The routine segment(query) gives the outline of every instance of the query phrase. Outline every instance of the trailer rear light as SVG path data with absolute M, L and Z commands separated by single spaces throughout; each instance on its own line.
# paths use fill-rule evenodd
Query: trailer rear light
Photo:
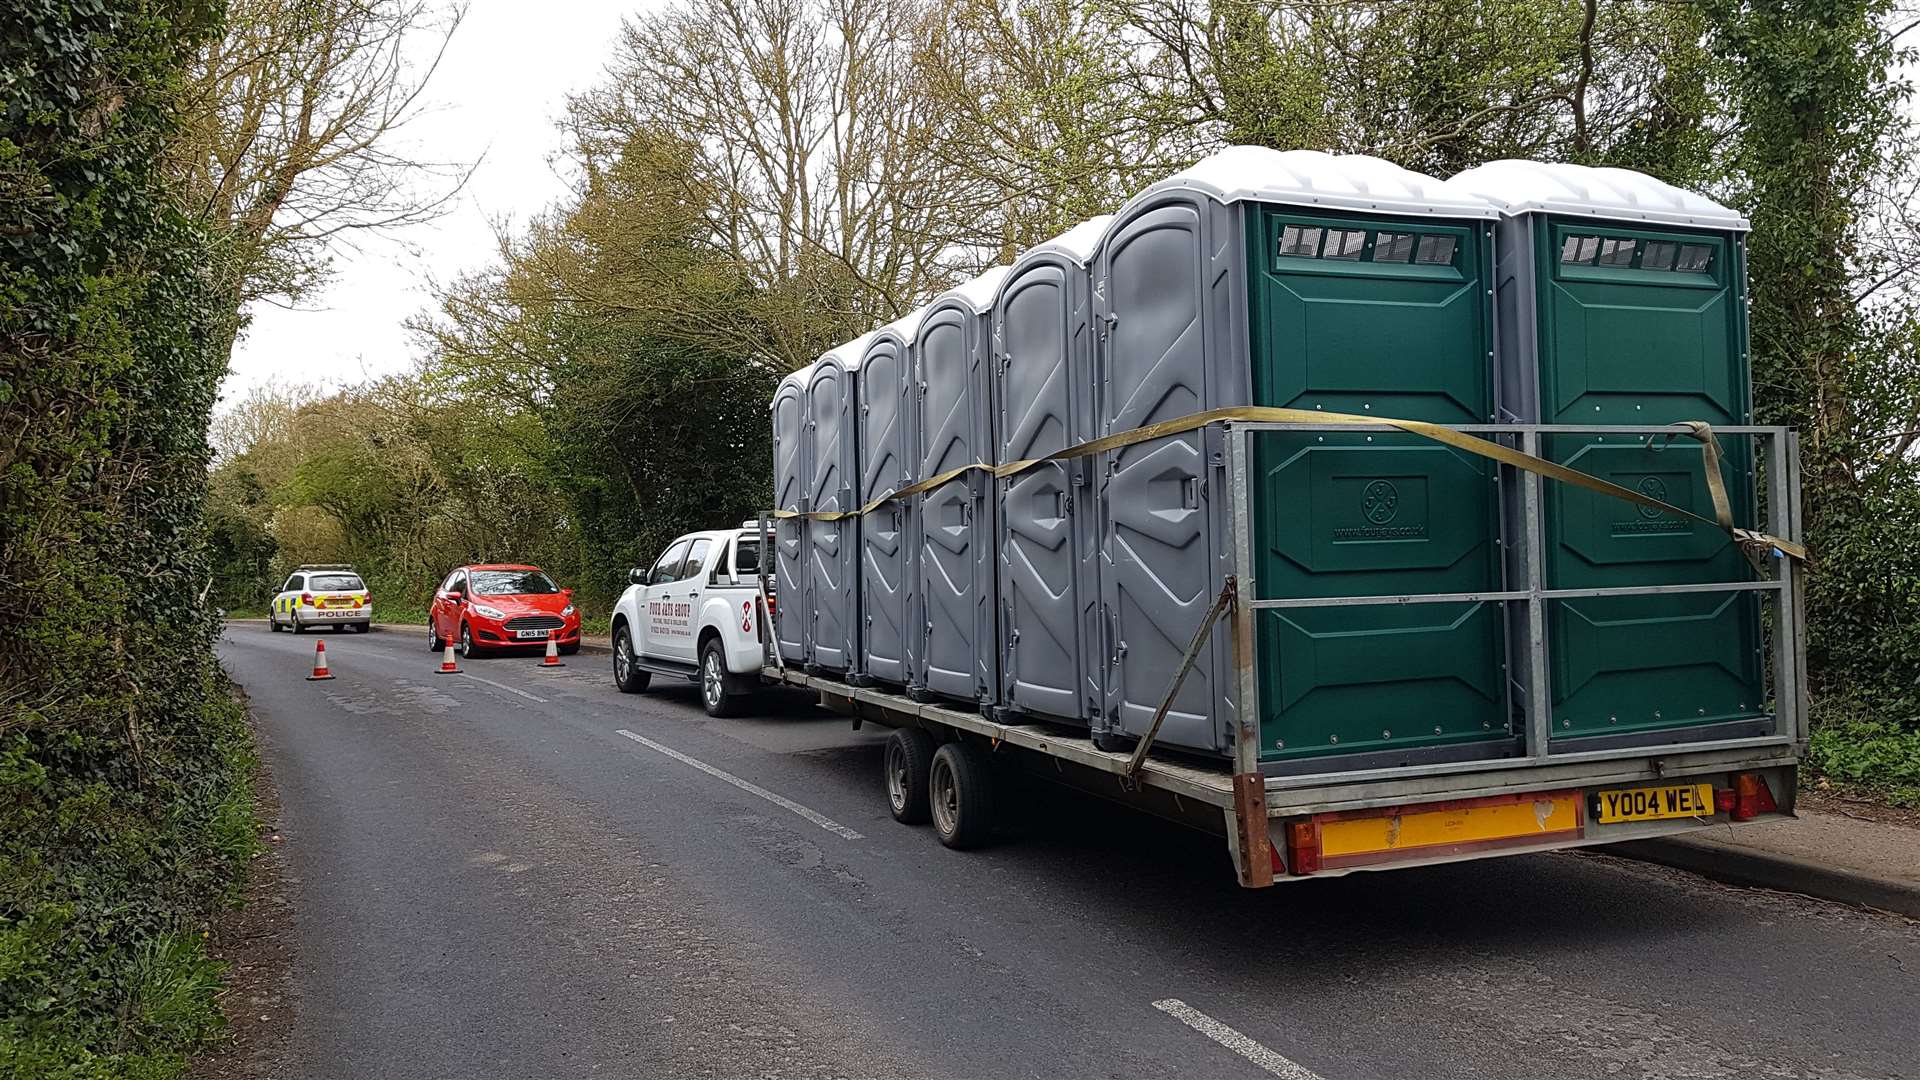
M 315 601 L 314 596 L 310 593 L 303 593 L 300 598 L 300 602 L 302 606 L 314 606 Z
M 1735 807 L 1736 801 L 1736 792 L 1730 788 L 1719 788 L 1714 791 L 1716 812 L 1720 813 L 1731 814 Z
M 1777 804 L 1764 777 L 1758 773 L 1742 773 L 1735 776 L 1734 805 L 1730 813 L 1731 819 L 1737 821 L 1749 820 L 1763 813 L 1776 812 Z
M 1292 822 L 1288 827 L 1289 869 L 1293 875 L 1310 875 L 1320 870 L 1322 861 L 1319 824 L 1313 820 Z

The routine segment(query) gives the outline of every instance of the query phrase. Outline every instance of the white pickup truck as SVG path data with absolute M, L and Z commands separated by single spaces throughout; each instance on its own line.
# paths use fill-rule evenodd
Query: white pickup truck
M 621 692 L 635 693 L 646 689 L 654 675 L 698 681 L 705 710 L 715 717 L 733 716 L 758 683 L 764 656 L 756 602 L 759 595 L 758 571 L 762 538 L 757 523 L 749 521 L 741 528 L 689 533 L 674 540 L 651 567 L 630 570 L 630 584 L 617 602 L 611 621 L 614 680 Z

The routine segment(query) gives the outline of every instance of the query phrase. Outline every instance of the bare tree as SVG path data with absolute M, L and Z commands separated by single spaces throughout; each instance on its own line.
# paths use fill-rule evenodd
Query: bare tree
M 960 0 L 928 14 L 922 28 L 914 75 L 934 103 L 935 126 L 921 154 L 938 168 L 938 191 L 955 225 L 949 241 L 982 263 L 1010 260 L 1022 249 L 1084 219 L 1116 208 L 1130 192 L 1212 149 L 1213 140 L 1179 110 L 1169 110 L 1125 81 L 1127 62 L 1138 45 L 1104 5 L 1064 0 Z
M 205 49 L 189 78 L 185 131 L 172 148 L 172 167 L 197 212 L 227 229 L 238 250 L 235 288 L 241 302 L 273 298 L 293 299 L 325 278 L 330 247 L 362 231 L 390 229 L 432 218 L 444 209 L 470 173 L 470 166 L 416 159 L 402 143 L 403 128 L 418 115 L 423 92 L 464 12 L 464 7 L 440 8 L 421 0 L 232 0 L 225 35 Z
M 936 222 L 949 211 L 931 190 L 932 170 L 918 152 L 932 121 L 912 76 L 912 38 L 924 0 L 682 0 L 626 24 L 612 83 L 575 101 L 572 122 L 588 165 L 604 165 L 642 139 L 672 145 L 685 154 L 681 198 L 703 216 L 702 242 L 732 263 L 768 304 L 787 304 L 796 350 L 828 345 L 877 320 L 897 314 L 958 274 Z

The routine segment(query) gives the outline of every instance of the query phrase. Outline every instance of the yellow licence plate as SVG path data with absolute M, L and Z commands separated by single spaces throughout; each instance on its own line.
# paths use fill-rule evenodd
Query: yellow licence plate
M 1595 793 L 1596 819 L 1600 824 L 1682 818 L 1711 817 L 1715 813 L 1713 790 L 1709 783 L 1602 790 Z

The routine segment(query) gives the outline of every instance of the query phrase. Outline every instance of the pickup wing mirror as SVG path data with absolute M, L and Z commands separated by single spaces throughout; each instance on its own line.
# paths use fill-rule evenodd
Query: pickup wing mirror
M 642 585 L 647 584 L 649 573 L 648 568 L 633 568 L 629 570 L 628 579 L 630 584 Z

